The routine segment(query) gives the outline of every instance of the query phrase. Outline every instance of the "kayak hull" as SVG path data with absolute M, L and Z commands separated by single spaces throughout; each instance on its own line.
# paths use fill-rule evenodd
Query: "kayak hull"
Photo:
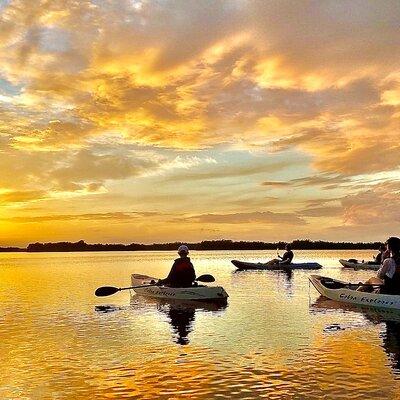
M 273 264 L 275 265 L 269 265 L 266 263 L 259 263 L 245 262 L 237 260 L 231 260 L 233 265 L 240 270 L 295 270 L 299 269 L 308 270 L 315 270 L 323 268 L 320 264 L 314 262 L 302 263 L 292 263 L 285 265 Z
M 370 263 L 354 262 L 349 261 L 347 260 L 341 259 L 338 261 L 342 264 L 343 268 L 350 268 L 356 270 L 371 270 L 375 271 L 379 270 L 380 266 L 379 264 Z
M 310 305 L 310 312 L 316 314 L 320 312 L 326 313 L 327 310 L 346 311 L 357 312 L 361 312 L 367 319 L 376 323 L 389 321 L 400 322 L 400 310 L 397 309 L 373 307 L 355 304 L 340 302 L 333 300 L 327 298 L 321 295 L 314 303 Z
M 317 275 L 311 275 L 309 279 L 317 291 L 323 296 L 329 299 L 344 303 L 348 303 L 360 306 L 363 306 L 389 309 L 400 310 L 400 295 L 393 295 L 374 293 L 360 292 L 355 290 L 358 285 L 356 284 L 350 284 L 350 288 L 348 283 L 331 278 Z
M 150 286 L 132 289 L 136 294 L 150 298 L 194 301 L 227 302 L 228 294 L 221 286 L 209 286 L 199 285 L 186 288 L 173 288 L 165 286 Z M 149 285 L 151 280 L 150 277 L 143 276 L 140 279 L 140 275 L 133 274 L 131 277 L 132 286 Z

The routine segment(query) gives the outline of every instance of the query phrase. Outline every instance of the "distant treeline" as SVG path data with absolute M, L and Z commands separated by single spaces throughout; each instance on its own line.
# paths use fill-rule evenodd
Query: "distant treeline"
M 23 248 L 11 247 L 0 247 L 0 252 L 23 252 L 27 251 L 27 250 Z
M 163 250 L 167 251 L 176 250 L 183 242 L 144 244 L 133 243 L 128 245 L 120 244 L 88 244 L 82 240 L 77 242 L 39 243 L 33 243 L 28 245 L 26 251 L 31 252 L 63 252 L 86 251 L 148 251 Z M 212 240 L 210 241 L 204 241 L 196 243 L 187 243 L 191 250 L 267 250 L 284 249 L 286 242 L 272 242 L 272 243 L 257 241 Z M 308 240 L 294 240 L 291 244 L 293 249 L 304 250 L 325 250 L 334 249 L 345 250 L 368 249 L 378 249 L 381 243 L 377 242 L 362 243 L 342 242 L 314 241 Z

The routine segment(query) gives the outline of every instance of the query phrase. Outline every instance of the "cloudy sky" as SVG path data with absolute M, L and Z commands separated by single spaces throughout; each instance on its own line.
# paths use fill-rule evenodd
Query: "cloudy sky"
M 194 241 L 206 239 L 262 240 L 269 241 L 302 238 L 338 240 L 381 240 L 400 231 L 400 1 L 381 0 L 272 1 L 243 0 L 154 0 L 0 0 L 0 245 L 23 245 L 29 242 L 84 239 L 90 242 L 137 242 Z

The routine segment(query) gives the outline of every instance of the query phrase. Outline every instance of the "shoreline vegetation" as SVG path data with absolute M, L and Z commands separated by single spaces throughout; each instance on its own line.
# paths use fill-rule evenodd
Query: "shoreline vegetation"
M 26 248 L 10 247 L 0 247 L 0 252 L 74 252 L 97 251 L 169 251 L 176 250 L 182 242 L 143 244 L 136 243 L 126 244 L 89 244 L 82 240 L 75 242 L 37 243 L 30 243 Z M 210 240 L 193 243 L 187 243 L 191 251 L 192 250 L 275 250 L 278 248 L 282 250 L 287 242 L 235 241 L 229 240 Z M 381 242 L 343 242 L 315 241 L 304 239 L 290 242 L 294 250 L 368 250 L 379 249 Z

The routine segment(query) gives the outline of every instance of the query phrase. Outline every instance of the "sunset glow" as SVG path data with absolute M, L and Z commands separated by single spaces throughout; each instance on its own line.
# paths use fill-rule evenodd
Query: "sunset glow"
M 220 239 L 276 241 L 303 238 L 343 241 L 383 240 L 389 235 L 397 235 L 400 218 L 400 1 L 304 2 L 241 0 L 224 1 L 68 0 L 44 1 L 0 0 L 0 246 L 21 245 L 36 241 L 141 242 L 193 241 Z

